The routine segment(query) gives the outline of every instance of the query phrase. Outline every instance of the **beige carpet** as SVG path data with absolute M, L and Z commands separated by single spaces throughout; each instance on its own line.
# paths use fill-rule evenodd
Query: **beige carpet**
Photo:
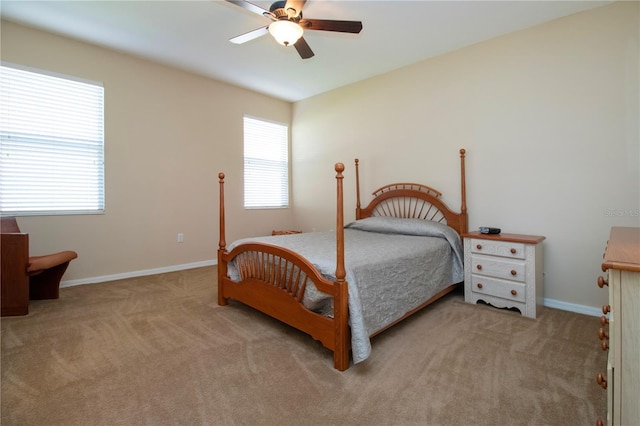
M 595 384 L 595 373 L 606 369 L 606 353 L 599 349 L 597 318 L 546 308 L 537 320 L 527 319 L 513 312 L 464 303 L 461 292 L 455 293 L 373 339 L 372 358 L 341 373 L 332 368 L 332 354 L 307 336 L 237 303 L 222 308 L 216 304 L 215 267 L 63 289 L 59 300 L 31 302 L 29 317 L 2 317 L 1 397 L 2 425 L 493 425 L 591 425 L 606 412 L 606 393 Z

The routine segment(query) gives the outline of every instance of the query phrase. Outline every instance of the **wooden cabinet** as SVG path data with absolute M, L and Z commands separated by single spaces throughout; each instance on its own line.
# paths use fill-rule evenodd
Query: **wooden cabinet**
M 609 303 L 603 307 L 603 315 L 600 320 L 599 336 L 603 350 L 608 350 L 607 372 L 597 372 L 596 382 L 607 391 L 607 424 L 624 426 L 629 425 L 640 425 L 640 228 L 626 227 L 613 227 L 606 248 L 602 270 L 608 274 L 604 277 L 599 277 L 597 281 L 600 288 L 608 287 Z
M 0 282 L 1 292 L 0 296 L 1 306 L 1 316 L 16 316 L 28 314 L 29 298 L 29 278 L 27 274 L 27 270 L 29 265 L 29 254 L 28 250 L 29 242 L 29 235 L 18 232 L 4 233 L 1 234 L 0 254 L 1 260 L 1 267 Z
M 516 234 L 483 234 L 476 231 L 461 235 L 464 239 L 465 289 L 465 301 L 469 303 L 476 303 L 480 300 L 500 308 L 517 308 L 522 315 L 532 318 L 536 318 L 543 304 L 543 252 L 541 243 L 546 237 Z

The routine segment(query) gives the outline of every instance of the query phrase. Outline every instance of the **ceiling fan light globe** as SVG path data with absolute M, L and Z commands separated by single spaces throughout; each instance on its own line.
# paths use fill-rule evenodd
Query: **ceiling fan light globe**
M 268 29 L 270 34 L 275 38 L 277 42 L 285 46 L 294 45 L 303 34 L 303 29 L 297 24 L 293 22 L 286 20 L 280 20 L 274 22 L 270 24 Z

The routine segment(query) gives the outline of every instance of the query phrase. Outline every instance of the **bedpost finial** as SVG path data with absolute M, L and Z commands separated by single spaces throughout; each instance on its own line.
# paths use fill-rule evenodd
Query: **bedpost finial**
M 335 171 L 339 173 L 342 173 L 345 169 L 345 167 L 343 163 L 336 163 L 335 166 Z
M 463 148 L 459 150 L 461 157 L 464 157 L 466 152 L 467 151 Z
M 225 176 L 225 174 L 221 172 L 221 173 L 218 174 L 219 179 L 222 181 L 224 180 Z
M 359 162 L 359 159 L 357 158 L 355 158 L 355 160 L 356 166 Z

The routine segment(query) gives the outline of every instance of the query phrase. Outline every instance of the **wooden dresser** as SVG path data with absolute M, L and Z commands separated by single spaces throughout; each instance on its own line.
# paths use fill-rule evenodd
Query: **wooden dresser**
M 608 350 L 607 374 L 599 372 L 596 377 L 597 383 L 607 391 L 607 425 L 618 425 L 623 426 L 640 425 L 640 228 L 630 227 L 613 227 L 606 248 L 602 269 L 608 276 L 598 278 L 598 286 L 602 288 L 608 286 L 609 304 L 603 306 L 603 315 L 600 320 L 601 326 L 598 333 L 603 350 Z M 603 424 L 600 418 L 596 424 Z
M 469 303 L 476 303 L 480 300 L 500 308 L 517 308 L 522 315 L 535 319 L 543 304 L 543 252 L 541 243 L 546 237 L 506 233 L 498 234 L 482 234 L 475 231 L 461 235 L 464 239 L 465 289 L 465 301 Z

